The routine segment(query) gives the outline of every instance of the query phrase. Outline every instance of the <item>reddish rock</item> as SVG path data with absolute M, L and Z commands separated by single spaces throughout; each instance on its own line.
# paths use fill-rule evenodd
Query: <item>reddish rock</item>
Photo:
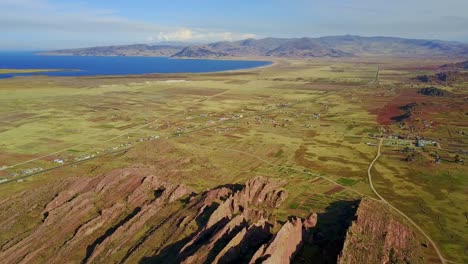
M 145 224 L 159 209 L 191 192 L 188 188 L 165 181 L 151 174 L 148 168 L 129 168 L 127 169 L 118 169 L 102 175 L 90 178 L 79 179 L 66 190 L 60 193 L 46 205 L 43 212 L 44 221 L 25 237 L 0 252 L 0 259 L 7 263 L 15 263 L 20 261 L 24 263 L 33 262 L 39 257 L 49 263 L 59 263 L 75 254 L 81 254 L 76 249 L 88 248 L 86 260 L 93 259 L 95 255 L 104 254 L 106 246 L 117 241 L 116 248 L 130 239 L 143 228 Z M 159 197 L 154 197 L 154 191 L 161 188 L 164 190 Z M 97 245 L 90 246 L 93 242 Z
M 276 182 L 270 179 L 262 177 L 255 177 L 247 182 L 244 188 L 232 195 L 222 203 L 219 206 L 212 214 L 206 226 L 207 229 L 212 226 L 220 220 L 224 218 L 230 219 L 235 214 L 242 213 L 248 220 L 255 221 L 266 216 L 265 211 L 255 208 L 257 206 L 276 208 L 286 199 L 287 193 L 280 188 L 286 183 L 284 182 Z
M 19 239 L 0 252 L 0 258 L 7 263 L 33 263 L 38 259 L 51 263 L 75 262 L 90 263 L 106 263 L 110 262 L 137 263 L 145 256 L 157 256 L 154 262 L 183 263 L 262 263 L 289 263 L 303 243 L 308 243 L 307 234 L 317 224 L 317 214 L 312 214 L 305 220 L 294 218 L 282 226 L 276 234 L 272 234 L 272 226 L 277 224 L 272 213 L 287 198 L 287 194 L 282 188 L 285 182 L 277 182 L 264 177 L 257 177 L 248 181 L 243 188 L 237 191 L 233 188 L 222 187 L 195 194 L 187 187 L 175 184 L 160 176 L 149 168 L 130 168 L 117 170 L 70 184 L 70 189 L 60 193 L 48 203 L 44 210 L 45 218 L 32 232 Z M 182 202 L 175 202 L 186 197 Z
M 368 199 L 363 199 L 360 204 L 356 214 L 357 218 L 352 224 L 347 233 L 343 248 L 339 258 L 338 263 L 342 264 L 363 263 L 422 263 L 421 254 L 419 251 L 420 247 L 415 234 L 408 226 L 404 224 L 393 214 L 389 210 L 384 204 Z
M 304 221 L 304 228 L 306 229 L 310 229 L 316 226 L 318 217 L 316 213 L 313 213 L 309 215 L 309 217 L 305 220 Z
M 263 247 L 259 249 L 251 260 L 250 263 L 254 264 L 258 261 L 262 261 L 261 263 L 267 264 L 269 263 L 273 264 L 280 263 L 290 263 L 290 262 L 294 255 L 300 248 L 302 244 L 303 224 L 301 218 L 294 218 L 281 227 L 280 231 L 277 233 L 272 241 L 267 247 Z
M 247 228 L 243 228 L 217 255 L 213 263 L 216 264 L 233 263 L 237 263 L 243 258 L 250 253 L 254 253 L 263 243 L 267 242 L 271 235 L 270 229 L 273 226 L 264 219 L 261 220 Z
M 211 205 L 208 201 L 220 196 L 230 194 L 211 214 L 206 223 L 180 251 L 183 263 L 201 263 L 205 262 L 226 263 L 237 260 L 245 254 L 249 252 L 253 253 L 271 236 L 270 229 L 272 225 L 264 219 L 268 215 L 267 211 L 279 206 L 283 202 L 286 197 L 286 192 L 280 188 L 284 185 L 284 182 L 278 182 L 262 177 L 257 177 L 248 181 L 243 189 L 234 193 L 225 191 L 221 189 L 207 192 L 201 208 L 199 214 Z M 215 243 L 218 247 L 221 245 L 225 245 L 220 252 L 213 252 Z M 208 255 L 216 257 L 213 259 L 207 259 Z M 183 218 L 181 221 L 186 224 L 187 219 Z M 247 226 L 248 222 L 257 224 Z
M 232 218 L 233 214 L 238 212 L 239 208 L 236 201 L 235 201 L 233 197 L 229 197 L 229 198 L 219 205 L 216 210 L 212 213 L 205 227 L 206 229 L 209 228 L 221 220 L 225 218 L 230 219 Z
M 213 261 L 208 258 L 211 251 L 215 250 L 215 245 L 227 243 L 241 231 L 247 224 L 246 220 L 242 215 L 238 215 L 228 222 L 228 223 L 221 227 L 221 226 L 205 241 L 203 241 L 204 237 L 205 237 L 202 231 L 199 236 L 194 237 L 181 251 L 181 255 L 188 255 L 181 263 L 185 264 L 200 263 L 205 263 Z M 193 250 L 193 246 L 198 243 L 203 245 Z M 186 254 L 190 247 L 192 247 L 192 253 Z
M 277 182 L 271 179 L 259 176 L 254 178 L 247 181 L 245 188 L 239 192 L 235 194 L 237 201 L 242 204 L 265 205 L 270 207 L 275 208 L 279 207 L 283 201 L 287 198 L 287 193 L 280 188 L 286 183 L 285 181 Z

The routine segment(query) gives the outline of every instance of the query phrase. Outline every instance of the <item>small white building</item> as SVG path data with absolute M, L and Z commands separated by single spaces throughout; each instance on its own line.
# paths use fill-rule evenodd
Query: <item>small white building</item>
M 53 162 L 59 164 L 64 164 L 64 160 L 62 159 L 54 159 Z

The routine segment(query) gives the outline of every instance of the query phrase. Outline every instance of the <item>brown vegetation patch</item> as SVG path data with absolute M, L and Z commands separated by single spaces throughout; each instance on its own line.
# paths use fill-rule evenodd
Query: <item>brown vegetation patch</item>
M 301 145 L 299 149 L 295 151 L 295 162 L 299 165 L 309 168 L 316 168 L 320 167 L 318 166 L 313 162 L 307 159 L 306 156 L 308 154 L 307 152 L 307 148 L 305 145 Z
M 306 132 L 306 136 L 310 138 L 316 137 L 317 136 L 321 134 L 319 133 L 315 130 L 309 130 Z
M 323 193 L 323 194 L 328 195 L 332 195 L 336 193 L 340 192 L 345 189 L 344 187 L 340 186 L 336 186 L 331 189 Z
M 42 156 L 39 154 L 34 155 L 32 154 L 25 154 L 6 152 L 0 152 L 0 164 L 5 163 L 5 164 L 9 162 L 19 162 L 27 160 L 36 158 Z
M 244 139 L 242 137 L 233 135 L 231 134 L 224 134 L 223 136 L 237 139 Z
M 240 84 L 238 85 L 242 84 L 246 84 L 250 82 L 247 80 L 231 80 L 226 82 L 228 84 Z
M 107 118 L 103 116 L 104 117 L 97 117 L 88 119 L 89 121 L 94 122 L 100 122 L 106 120 Z
M 467 104 L 463 103 L 460 98 L 456 99 L 448 97 L 431 97 L 420 94 L 417 89 L 406 89 L 401 91 L 395 96 L 389 96 L 381 94 L 373 95 L 366 100 L 368 103 L 367 107 L 371 108 L 371 102 L 377 107 L 368 111 L 371 113 L 377 115 L 376 120 L 380 125 L 389 125 L 393 123 L 398 122 L 416 119 L 430 119 L 431 114 L 436 113 L 455 111 L 466 111 L 468 108 Z
M 305 83 L 307 84 L 302 83 L 301 84 L 297 84 L 277 85 L 273 86 L 270 88 L 279 89 L 302 90 L 309 90 L 314 91 L 312 90 L 321 91 L 344 91 L 352 87 L 351 85 L 345 85 L 329 84 Z
M 34 114 L 24 113 L 14 113 L 10 114 L 4 114 L 0 116 L 0 121 L 5 122 L 15 122 L 24 119 L 34 116 Z
M 161 92 L 174 95 L 191 95 L 208 96 L 212 96 L 220 93 L 226 91 L 226 89 L 199 89 L 183 88 L 177 87 L 179 88 L 172 88 L 161 90 Z

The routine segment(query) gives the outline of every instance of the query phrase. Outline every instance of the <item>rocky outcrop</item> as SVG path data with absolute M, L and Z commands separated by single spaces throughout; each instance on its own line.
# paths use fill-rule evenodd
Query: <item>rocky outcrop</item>
M 188 264 L 195 263 L 291 263 L 330 263 L 335 262 L 344 240 L 344 236 L 351 220 L 346 217 L 355 213 L 355 202 L 338 202 L 335 208 L 321 214 L 311 213 L 304 219 L 292 215 L 288 220 L 276 218 L 286 198 L 285 181 L 278 181 L 265 177 L 255 177 L 243 184 L 225 185 L 198 193 L 183 185 L 172 182 L 171 178 L 157 172 L 154 167 L 118 169 L 99 176 L 82 178 L 70 183 L 65 191 L 60 192 L 45 205 L 42 212 L 43 220 L 27 234 L 2 246 L 0 257 L 4 263 L 180 263 Z M 405 225 L 386 211 L 381 204 L 368 200 L 362 200 L 357 215 L 357 219 L 349 229 L 339 263 L 378 263 L 378 258 L 385 261 L 400 260 L 415 260 L 419 253 L 415 249 L 415 234 Z
M 260 246 L 263 239 L 267 239 L 272 235 L 269 232 L 272 223 L 267 222 L 271 209 L 277 208 L 286 199 L 287 195 L 285 191 L 281 189 L 285 182 L 276 182 L 264 177 L 257 177 L 248 181 L 242 189 L 232 194 L 217 207 L 210 216 L 207 222 L 199 232 L 183 247 L 179 253 L 182 259 L 181 263 L 200 263 L 216 261 L 221 263 L 237 258 L 235 252 L 243 252 L 246 244 L 250 245 L 249 250 L 252 250 L 252 246 Z M 215 249 L 223 249 L 217 253 Z M 260 236 L 254 238 L 255 233 Z
M 264 177 L 253 178 L 244 185 L 223 186 L 198 194 L 183 185 L 175 184 L 149 167 L 119 169 L 96 177 L 83 178 L 71 183 L 66 190 L 58 193 L 51 201 L 46 204 L 42 212 L 43 220 L 30 234 L 10 245 L 5 246 L 0 253 L 0 258 L 8 263 L 24 262 L 33 263 L 38 258 L 51 263 L 61 263 L 65 260 L 84 263 L 121 262 L 137 262 L 145 255 L 160 255 L 164 248 L 182 238 L 187 240 L 176 249 L 179 254 L 172 262 L 183 263 L 198 263 L 206 261 L 215 261 L 219 263 L 228 263 L 237 259 L 244 253 L 253 254 L 262 243 L 266 243 L 272 237 L 271 228 L 275 223 L 267 220 L 272 210 L 280 206 L 287 196 L 282 187 L 285 182 L 276 182 Z
M 440 67 L 442 70 L 449 71 L 454 71 L 467 70 L 468 68 L 468 61 L 461 61 L 463 62 L 448 64 L 446 64 Z
M 313 213 L 304 221 L 304 225 L 305 229 L 309 229 L 315 227 L 317 223 L 318 215 L 316 213 Z
M 283 225 L 273 219 L 270 213 L 273 209 L 278 208 L 287 197 L 287 193 L 281 188 L 286 182 L 278 182 L 262 177 L 257 177 L 248 181 L 243 188 L 229 196 L 211 215 L 206 224 L 180 251 L 181 263 L 289 263 L 301 247 L 304 242 L 311 241 L 309 231 L 317 225 L 317 214 L 313 213 L 305 220 L 295 217 L 290 220 Z M 280 230 L 275 234 L 271 232 L 275 225 Z
M 465 69 L 461 68 L 457 68 L 459 69 L 454 69 L 447 71 L 440 72 L 430 75 L 421 75 L 416 77 L 415 79 L 420 82 L 425 83 L 429 83 L 435 85 L 451 86 L 456 83 L 465 82 L 468 80 L 468 74 Z
M 416 235 L 407 225 L 403 223 L 395 216 L 382 204 L 368 199 L 363 199 L 360 204 L 357 213 L 357 218 L 347 232 L 345 243 L 340 257 L 338 263 L 343 264 L 347 263 L 351 264 L 358 263 L 424 263 L 424 260 L 420 258 L 421 254 L 420 249 L 421 247 L 417 240 Z
M 439 97 L 443 97 L 450 96 L 450 94 L 449 92 L 442 89 L 441 89 L 434 87 L 428 87 L 426 88 L 420 89 L 418 92 L 423 95 L 430 96 Z
M 274 208 L 278 208 L 281 204 L 287 197 L 287 193 L 283 190 L 280 187 L 287 183 L 285 181 L 279 182 L 274 181 L 267 178 L 261 177 L 257 177 L 250 180 L 246 183 L 246 187 L 242 190 L 234 195 L 234 199 L 238 201 L 242 205 L 249 205 L 251 204 L 256 206 L 260 205 L 269 207 Z
M 133 235 L 143 228 L 146 221 L 163 207 L 192 192 L 189 188 L 162 180 L 145 169 L 139 168 L 130 168 L 117 170 L 94 178 L 86 178 L 75 183 L 67 190 L 60 193 L 45 206 L 43 223 L 36 228 L 33 232 L 14 245 L 0 252 L 0 258 L 8 263 L 15 263 L 21 260 L 26 263 L 32 262 L 39 257 L 47 259 L 49 263 L 60 263 L 65 258 L 69 258 L 81 251 L 76 249 L 86 248 L 81 261 L 85 263 L 93 259 L 95 255 L 104 253 L 104 248 L 111 244 L 114 251 L 131 239 Z
M 237 263 L 248 260 L 244 257 L 250 255 L 250 253 L 253 253 L 253 249 L 259 248 L 262 245 L 268 241 L 271 236 L 271 227 L 273 226 L 264 219 L 260 219 L 257 223 L 248 227 L 249 228 L 245 227 L 234 237 L 227 244 L 217 255 L 213 263 Z
M 280 231 L 276 234 L 272 242 L 267 246 L 263 246 L 255 253 L 250 262 L 251 264 L 260 263 L 270 264 L 279 263 L 289 263 L 294 255 L 298 250 L 302 243 L 303 225 L 302 220 L 298 218 L 294 218 L 281 227 Z

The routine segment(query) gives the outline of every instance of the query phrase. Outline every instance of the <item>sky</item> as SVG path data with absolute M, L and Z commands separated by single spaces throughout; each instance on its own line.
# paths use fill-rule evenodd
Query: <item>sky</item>
M 290 0 L 118 0 L 0 0 L 0 49 L 5 50 L 50 49 L 73 48 L 94 46 L 145 43 L 149 44 L 164 41 L 179 41 L 197 43 L 238 40 L 248 38 L 279 37 L 315 37 L 336 35 L 389 36 L 412 38 L 450 40 L 468 42 L 468 0 Z

